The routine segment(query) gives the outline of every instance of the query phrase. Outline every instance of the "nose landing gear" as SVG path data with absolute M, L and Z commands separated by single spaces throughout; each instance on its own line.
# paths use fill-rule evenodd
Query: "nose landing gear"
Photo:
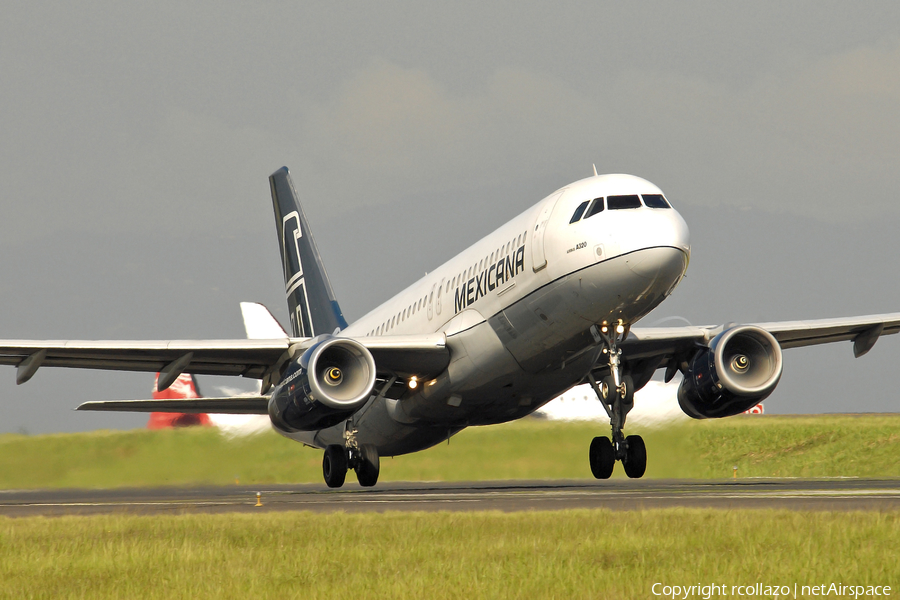
M 609 327 L 605 324 L 598 330 L 595 325 L 591 330 L 595 338 L 603 344 L 602 356 L 607 358 L 610 373 L 598 383 L 591 373 L 587 374 L 589 381 L 610 419 L 612 441 L 605 437 L 595 437 L 590 445 L 589 460 L 592 473 L 596 479 L 607 479 L 612 475 L 616 460 L 621 461 L 627 476 L 631 478 L 640 478 L 646 471 L 646 449 L 643 439 L 637 435 L 625 436 L 623 430 L 627 414 L 633 408 L 634 396 L 634 384 L 631 376 L 621 374 L 620 350 L 616 346 L 620 335 L 624 338 L 627 334 L 627 327 L 620 321 L 617 325 L 614 333 L 609 331 Z

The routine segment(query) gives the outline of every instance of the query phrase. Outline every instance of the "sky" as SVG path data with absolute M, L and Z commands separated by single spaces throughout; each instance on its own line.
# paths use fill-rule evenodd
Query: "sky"
M 636 174 L 660 186 L 691 227 L 692 259 L 688 274 L 673 296 L 643 322 L 695 325 L 833 317 L 900 311 L 895 235 L 900 223 L 900 4 L 889 2 L 499 2 L 409 3 L 167 2 L 146 3 L 90 2 L 68 6 L 37 2 L 6 7 L 0 33 L 0 339 L 166 339 L 243 337 L 238 302 L 260 301 L 285 323 L 286 309 L 267 176 L 283 165 L 289 166 L 343 311 L 351 322 L 549 193 L 593 171 Z M 900 357 L 900 336 L 889 336 L 856 361 L 849 343 L 785 351 L 784 378 L 765 406 L 768 413 L 897 411 L 896 357 Z M 40 433 L 144 426 L 146 416 L 71 412 L 82 401 L 149 397 L 153 375 L 42 369 L 24 386 L 15 386 L 14 368 L 0 369 L 0 432 Z M 250 381 L 200 377 L 204 394 Z

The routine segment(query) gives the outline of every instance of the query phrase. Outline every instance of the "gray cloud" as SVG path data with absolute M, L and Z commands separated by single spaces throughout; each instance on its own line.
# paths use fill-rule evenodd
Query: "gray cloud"
M 226 4 L 159 2 L 144 7 L 100 2 L 89 7 L 24 4 L 6 9 L 0 30 L 0 206 L 0 338 L 205 338 L 241 336 L 237 301 L 261 300 L 282 316 L 284 309 L 266 176 L 284 164 L 292 170 L 345 314 L 355 319 L 548 193 L 598 169 L 644 176 L 662 187 L 692 225 L 694 254 L 687 280 L 652 319 L 679 314 L 697 323 L 824 317 L 898 310 L 895 234 L 900 217 L 894 198 L 900 154 L 899 5 L 887 2 L 862 7 L 838 2 L 758 2 L 748 6 L 701 2 L 632 4 L 586 2 L 425 5 L 405 2 L 300 6 L 288 3 Z M 785 376 L 767 411 L 895 410 L 893 365 L 897 341 L 890 337 L 848 368 L 846 346 L 789 352 Z M 82 400 L 147 396 L 152 376 L 43 370 L 27 386 L 15 387 L 10 369 L 0 380 L 0 430 L 56 431 L 142 424 L 141 416 L 73 416 L 68 410 Z

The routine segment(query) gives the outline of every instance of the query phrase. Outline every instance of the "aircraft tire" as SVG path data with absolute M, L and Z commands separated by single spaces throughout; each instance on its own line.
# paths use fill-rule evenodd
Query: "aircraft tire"
M 323 459 L 323 476 L 328 487 L 333 488 L 338 488 L 343 485 L 346 477 L 347 469 L 347 458 L 346 453 L 343 447 L 339 445 L 330 445 L 325 448 Z
M 615 387 L 614 379 L 612 375 L 608 375 L 602 379 L 600 385 L 601 395 L 604 402 L 611 405 L 614 401 Z
M 360 485 L 364 487 L 373 487 L 377 482 L 380 470 L 380 461 L 377 449 L 373 444 L 365 444 L 360 447 L 360 458 L 356 467 L 357 478 Z
M 645 444 L 641 436 L 638 435 L 626 436 L 627 455 L 623 461 L 623 465 L 626 475 L 630 478 L 639 478 L 643 476 L 646 470 L 647 456 Z
M 594 437 L 590 445 L 589 456 L 590 467 L 593 475 L 596 479 L 608 479 L 612 473 L 616 462 L 615 453 L 612 444 L 608 437 Z

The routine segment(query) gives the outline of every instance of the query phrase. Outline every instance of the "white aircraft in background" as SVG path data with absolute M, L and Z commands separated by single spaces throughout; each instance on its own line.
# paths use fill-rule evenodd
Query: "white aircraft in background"
M 681 381 L 677 378 L 669 383 L 652 380 L 635 393 L 633 407 L 628 413 L 628 423 L 639 428 L 660 428 L 690 421 L 690 417 L 682 410 L 678 400 L 678 391 Z M 600 421 L 608 418 L 589 383 L 573 387 L 535 411 L 534 416 L 552 421 Z M 764 404 L 760 403 L 735 416 L 764 414 Z
M 377 483 L 380 457 L 406 454 L 431 447 L 470 425 L 496 424 L 524 417 L 578 383 L 589 382 L 610 421 L 612 438 L 599 436 L 591 441 L 588 462 L 595 478 L 608 478 L 619 460 L 629 478 L 643 476 L 647 458 L 642 438 L 622 431 L 636 391 L 647 384 L 656 369 L 665 369 L 666 382 L 683 373 L 677 397 L 682 410 L 693 418 L 716 418 L 737 414 L 759 403 L 773 391 L 782 374 L 782 349 L 849 339 L 857 357 L 869 351 L 880 336 L 900 331 L 900 313 L 841 319 L 720 326 L 641 328 L 634 325 L 670 295 L 686 272 L 691 252 L 687 225 L 656 185 L 631 175 L 595 175 L 557 190 L 349 326 L 343 318 L 286 167 L 269 176 L 292 330 L 288 336 L 269 314 L 271 339 L 172 341 L 0 341 L 0 364 L 16 365 L 18 384 L 29 380 L 41 366 L 51 366 L 160 372 L 158 389 L 165 389 L 182 373 L 244 376 L 261 380 L 261 394 L 247 397 L 87 402 L 78 410 L 161 411 L 268 415 L 279 434 L 324 450 L 323 475 L 329 487 L 341 486 L 350 467 L 363 487 Z

